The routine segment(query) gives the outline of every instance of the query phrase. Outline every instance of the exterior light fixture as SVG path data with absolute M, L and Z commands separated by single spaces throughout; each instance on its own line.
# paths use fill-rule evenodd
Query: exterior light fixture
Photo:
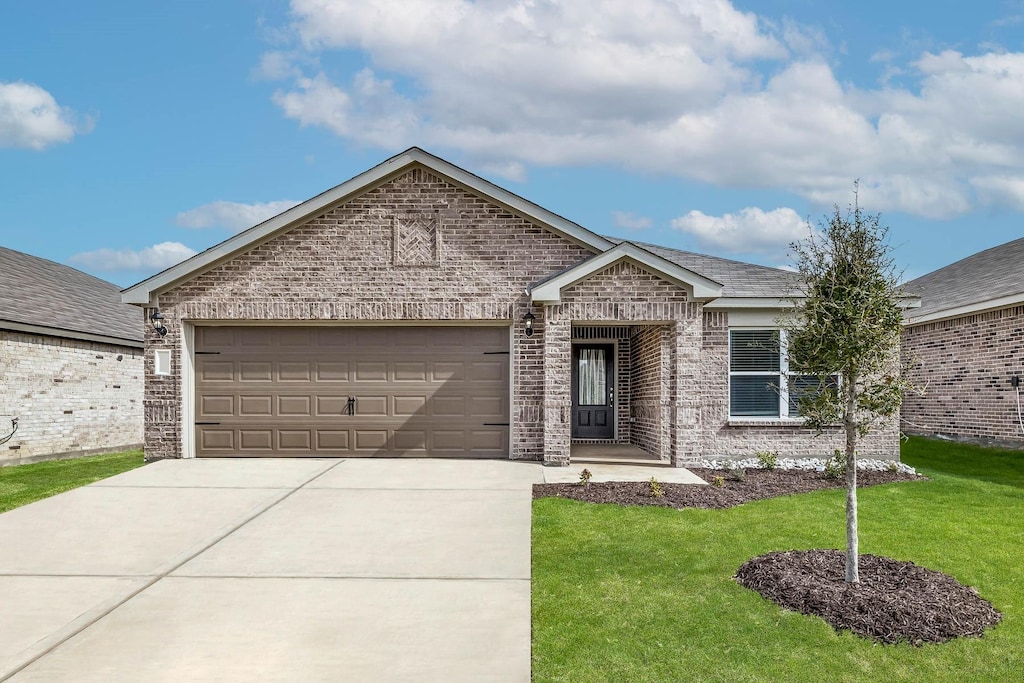
M 158 310 L 154 310 L 152 314 L 149 316 L 152 324 L 156 332 L 161 336 L 165 336 L 168 330 L 163 323 L 164 317 Z
M 524 315 L 523 319 L 525 327 L 524 329 L 526 337 L 532 337 L 534 330 L 535 315 L 529 311 Z

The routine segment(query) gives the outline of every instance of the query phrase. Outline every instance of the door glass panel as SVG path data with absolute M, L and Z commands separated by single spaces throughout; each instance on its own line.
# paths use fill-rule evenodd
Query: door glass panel
M 606 405 L 606 385 L 607 373 L 605 355 L 605 349 L 595 348 L 581 348 L 579 352 L 578 370 L 579 386 L 579 405 Z

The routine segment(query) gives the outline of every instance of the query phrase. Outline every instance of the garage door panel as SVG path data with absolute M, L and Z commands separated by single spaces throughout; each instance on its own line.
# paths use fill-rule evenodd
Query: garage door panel
M 426 452 L 428 433 L 424 430 L 399 430 L 394 432 L 393 443 L 394 449 L 398 451 L 421 451 Z
M 243 428 L 239 430 L 239 448 L 245 450 L 269 451 L 273 449 L 273 431 L 270 429 Z
M 301 382 L 308 383 L 312 380 L 311 362 L 307 361 L 280 361 L 278 364 L 278 377 L 279 381 L 288 382 Z
M 355 414 L 362 418 L 383 417 L 388 417 L 388 410 L 389 398 L 387 395 L 375 396 L 369 396 L 361 394 L 356 398 L 355 409 Z
M 347 413 L 348 396 L 328 396 L 318 395 L 316 398 L 316 416 L 320 417 L 331 416 L 339 416 Z
M 273 379 L 272 369 L 274 364 L 268 361 L 240 361 L 238 379 L 242 382 L 271 382 Z
M 354 363 L 354 380 L 362 382 L 386 382 L 388 379 L 388 363 L 385 361 L 365 361 Z
M 312 398 L 306 394 L 301 396 L 278 396 L 278 416 L 285 416 L 307 417 L 312 416 L 311 410 Z
M 200 356 L 197 360 L 196 365 L 197 380 L 204 382 L 223 381 L 230 382 L 234 381 L 234 364 L 232 361 L 212 360 L 207 357 Z
M 466 413 L 466 397 L 462 396 L 434 396 L 431 402 L 432 411 L 432 415 L 436 417 L 463 417 Z
M 234 396 L 228 395 L 205 395 L 200 398 L 198 405 L 198 413 L 200 419 L 225 416 L 234 416 Z
M 348 451 L 350 448 L 350 434 L 348 430 L 340 430 L 316 429 L 316 447 L 318 451 L 329 451 L 333 450 Z
M 318 382 L 347 382 L 349 379 L 349 363 L 341 361 L 319 361 L 317 365 L 316 377 Z
M 428 369 L 428 363 L 421 362 L 395 361 L 393 368 L 393 373 L 392 377 L 394 381 L 405 382 L 425 382 L 429 380 Z
M 303 455 L 352 456 L 396 455 L 499 456 L 508 453 L 508 327 L 394 327 L 371 328 L 315 327 L 298 328 L 248 327 L 196 328 L 196 420 L 220 423 L 197 428 L 198 455 Z M 349 398 L 355 398 L 355 414 L 349 414 Z
M 295 450 L 308 451 L 312 450 L 312 434 L 311 430 L 282 429 L 278 431 L 279 448 L 283 450 Z
M 407 417 L 426 414 L 427 397 L 423 395 L 417 396 L 393 396 L 393 408 L 392 415 L 396 417 Z
M 433 363 L 433 379 L 436 381 L 463 381 L 466 375 L 465 368 L 465 363 L 460 361 L 444 361 Z
M 354 441 L 354 449 L 358 451 L 378 451 L 384 448 L 388 442 L 388 430 L 383 430 L 353 429 Z
M 476 417 L 487 418 L 498 418 L 508 416 L 508 401 L 507 397 L 497 396 L 478 397 L 471 402 L 471 415 Z
M 213 429 L 205 427 L 200 427 L 196 429 L 201 450 L 210 452 L 225 451 L 234 451 L 236 447 L 235 444 L 235 433 L 233 429 Z
M 273 397 L 269 395 L 238 395 L 239 417 L 263 417 L 272 415 Z

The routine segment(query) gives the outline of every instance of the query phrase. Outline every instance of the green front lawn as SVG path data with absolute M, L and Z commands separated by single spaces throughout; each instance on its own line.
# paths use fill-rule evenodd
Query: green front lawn
M 136 468 L 144 464 L 142 450 L 108 454 L 0 468 L 0 513 L 5 511 Z
M 844 548 L 844 491 L 824 491 L 756 502 L 725 510 L 677 510 L 594 505 L 553 498 L 536 500 L 533 509 L 533 668 L 535 681 L 1015 681 L 1024 679 L 1024 454 L 912 438 L 904 447 L 904 459 L 933 479 L 860 490 L 860 551 L 914 562 L 949 574 L 975 588 L 1003 614 L 1003 622 L 979 639 L 959 639 L 945 644 L 882 646 L 847 633 L 839 634 L 821 620 L 783 610 L 731 580 L 737 568 L 749 558 L 775 549 Z

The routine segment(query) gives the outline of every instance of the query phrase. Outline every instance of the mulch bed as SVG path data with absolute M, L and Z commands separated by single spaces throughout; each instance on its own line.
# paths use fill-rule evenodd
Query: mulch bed
M 803 470 L 774 470 L 750 469 L 738 480 L 725 471 L 700 468 L 687 468 L 692 472 L 710 484 L 718 476 L 723 477 L 722 486 L 663 483 L 659 482 L 664 496 L 652 496 L 650 482 L 593 482 L 583 485 L 577 483 L 537 484 L 533 487 L 533 498 L 559 497 L 594 503 L 609 503 L 623 505 L 716 509 L 732 507 L 751 501 L 824 489 L 845 488 L 845 479 L 827 479 L 822 472 Z M 906 481 L 925 480 L 922 476 L 897 472 L 858 471 L 858 487 Z
M 859 584 L 845 583 L 845 551 L 816 548 L 815 550 L 773 552 L 754 558 L 740 567 L 735 578 L 742 585 L 787 609 L 820 617 L 837 630 L 849 630 L 858 635 L 883 643 L 907 642 L 917 646 L 927 642 L 939 643 L 961 636 L 981 636 L 984 630 L 1001 622 L 1001 614 L 972 588 L 963 585 L 948 575 L 907 562 L 867 554 L 859 555 Z

